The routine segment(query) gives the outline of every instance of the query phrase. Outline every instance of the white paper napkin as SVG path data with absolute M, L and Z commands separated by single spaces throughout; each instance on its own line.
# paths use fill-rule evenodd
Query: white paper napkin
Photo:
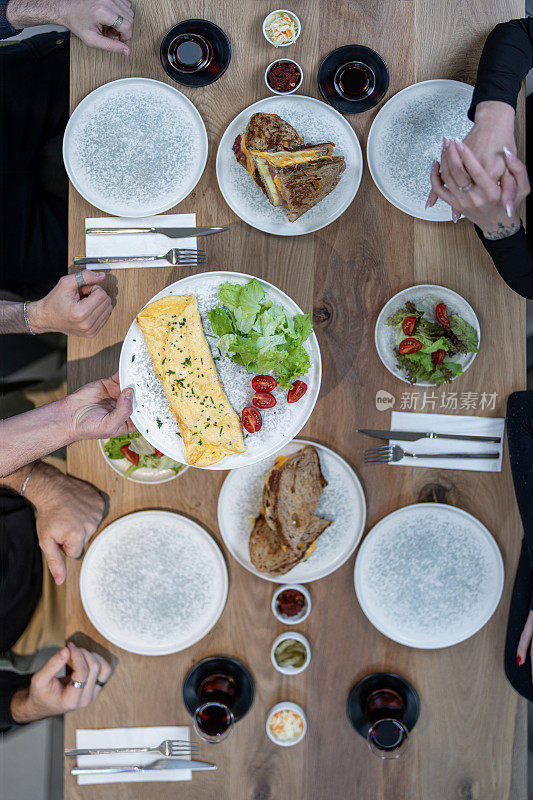
M 144 727 L 101 729 L 81 729 L 76 731 L 76 748 L 131 747 L 157 746 L 166 739 L 190 741 L 190 728 L 183 726 L 161 726 L 159 727 Z M 174 770 L 167 769 L 163 770 L 144 773 L 126 773 L 95 775 L 78 775 L 78 784 L 101 784 L 105 783 L 191 780 L 192 774 L 190 770 Z M 148 764 L 164 756 L 157 753 L 148 753 L 78 756 L 77 767 L 90 767 L 136 765 Z
M 414 442 L 390 441 L 391 445 L 397 444 L 404 450 L 418 454 L 433 452 L 458 452 L 463 453 L 499 452 L 499 458 L 487 460 L 455 459 L 419 459 L 405 458 L 396 465 L 432 467 L 442 469 L 482 471 L 501 471 L 505 422 L 504 418 L 497 418 L 462 415 L 397 412 L 393 411 L 391 415 L 391 430 L 461 434 L 500 437 L 501 443 L 487 443 L 445 439 L 421 439 Z
M 162 234 L 154 233 L 128 234 L 85 234 L 86 256 L 165 255 L 172 247 L 193 249 L 197 248 L 197 241 L 196 237 L 183 239 L 171 239 Z M 85 228 L 91 227 L 108 228 L 151 227 L 196 227 L 196 214 L 185 214 L 158 215 L 132 219 L 115 217 L 91 218 L 85 218 Z M 109 269 L 138 268 L 168 265 L 165 260 L 153 262 L 124 262 L 108 265 Z M 102 265 L 87 265 L 87 269 L 98 270 L 106 267 Z

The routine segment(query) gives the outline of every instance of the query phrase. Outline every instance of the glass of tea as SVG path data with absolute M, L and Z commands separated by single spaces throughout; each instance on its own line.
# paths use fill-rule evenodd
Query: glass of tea
M 213 57 L 213 49 L 211 43 L 204 36 L 194 33 L 181 33 L 171 42 L 168 48 L 168 58 L 171 64 L 177 69 L 184 72 L 195 72 L 205 68 L 210 64 Z
M 214 701 L 208 701 L 197 708 L 193 717 L 193 724 L 197 735 L 205 741 L 211 743 L 217 743 L 227 738 L 231 733 L 233 729 L 235 721 L 231 709 L 223 703 Z
M 370 750 L 377 756 L 384 759 L 398 758 L 407 745 L 409 736 L 408 730 L 403 721 L 406 708 L 405 701 L 399 693 L 391 688 L 384 687 L 370 693 L 366 699 L 364 707 L 364 713 L 370 725 L 367 735 L 367 740 Z
M 376 84 L 376 78 L 374 73 L 370 66 L 360 61 L 350 61 L 340 66 L 336 71 L 334 77 L 334 87 L 340 96 L 349 101 L 360 100 L 373 92 Z

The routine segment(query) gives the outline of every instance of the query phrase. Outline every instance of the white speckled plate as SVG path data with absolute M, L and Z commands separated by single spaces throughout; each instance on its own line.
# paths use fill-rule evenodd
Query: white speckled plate
M 425 316 L 430 319 L 433 312 L 435 303 L 431 302 L 431 297 L 436 298 L 436 302 L 443 302 L 447 305 L 449 316 L 453 313 L 459 313 L 476 330 L 479 343 L 481 339 L 481 330 L 479 321 L 473 309 L 467 301 L 454 291 L 443 286 L 426 284 L 422 284 L 409 287 L 393 296 L 382 309 L 378 317 L 375 328 L 375 344 L 380 359 L 389 372 L 404 382 L 409 383 L 403 371 L 398 368 L 394 348 L 397 337 L 396 327 L 387 325 L 387 319 L 394 314 L 408 301 L 426 310 Z M 461 364 L 464 373 L 473 362 L 476 357 L 477 353 L 455 355 L 451 360 Z M 424 381 L 420 381 L 413 385 L 422 386 L 434 386 L 435 384 Z
M 134 320 L 125 337 L 121 351 L 119 365 L 120 387 L 135 386 L 134 410 L 132 420 L 135 426 L 154 447 L 180 463 L 187 463 L 185 450 L 176 420 L 172 414 L 162 386 L 154 371 L 152 362 L 140 328 Z M 317 401 L 321 382 L 321 356 L 316 336 L 313 332 L 304 345 L 310 357 L 311 369 L 302 378 L 308 385 L 307 393 L 297 402 L 289 405 L 286 401 L 287 390 L 277 388 L 273 391 L 278 403 L 273 409 L 262 410 L 263 426 L 258 433 L 245 435 L 245 453 L 232 454 L 206 469 L 219 470 L 233 469 L 257 462 L 277 452 L 300 431 L 308 419 Z M 246 284 L 253 276 L 234 272 L 218 271 L 192 275 L 170 285 L 151 298 L 147 304 L 170 294 L 196 294 L 205 334 L 213 333 L 206 313 L 218 304 L 217 292 L 224 281 Z M 250 405 L 254 393 L 251 386 L 253 374 L 222 356 L 216 363 L 219 379 L 231 405 L 239 416 L 245 406 Z M 261 280 L 267 298 L 284 307 L 292 315 L 304 313 L 290 297 L 268 282 Z M 216 338 L 207 338 L 213 355 L 217 359 Z
M 100 86 L 81 101 L 72 114 L 65 130 L 63 142 L 63 157 L 67 173 L 75 189 L 96 208 L 115 216 L 140 217 L 162 213 L 185 199 L 200 180 L 207 160 L 208 144 L 206 129 L 199 112 L 187 97 L 170 85 L 148 78 L 135 77 L 117 80 Z
M 336 453 L 323 445 L 308 440 L 296 439 L 275 455 L 292 455 L 308 443 L 318 450 L 322 472 L 329 484 L 324 491 L 316 514 L 335 521 L 318 539 L 316 548 L 307 561 L 301 562 L 283 575 L 270 575 L 258 571 L 250 561 L 248 543 L 255 519 L 261 507 L 265 478 L 275 461 L 274 456 L 258 464 L 231 472 L 227 477 L 220 492 L 218 504 L 218 517 L 219 527 L 226 546 L 237 561 L 254 575 L 279 584 L 307 583 L 327 576 L 344 564 L 354 551 L 360 541 L 366 521 L 366 503 L 363 488 L 357 476 L 349 464 Z
M 217 622 L 224 608 L 228 590 L 228 576 L 225 562 L 217 543 L 205 529 L 191 519 L 176 513 L 157 510 L 148 510 L 133 513 L 117 519 L 103 530 L 92 543 L 84 558 L 80 576 L 80 594 L 85 612 L 96 629 L 108 640 L 125 650 L 144 655 L 164 655 L 186 649 L 204 637 Z
M 473 126 L 467 116 L 472 97 L 473 87 L 461 82 L 445 79 L 435 79 L 421 82 L 407 87 L 396 94 L 384 104 L 376 116 L 370 130 L 367 143 L 367 161 L 373 179 L 377 187 L 389 202 L 405 213 L 420 219 L 432 221 L 451 221 L 451 208 L 440 199 L 432 208 L 425 209 L 425 203 L 430 190 L 430 171 L 433 158 L 440 158 L 443 137 L 463 139 Z
M 419 503 L 399 509 L 378 522 L 366 536 L 357 555 L 354 574 L 355 589 L 360 606 L 371 623 L 388 638 L 406 646 L 424 649 L 438 649 L 456 644 L 472 636 L 486 624 L 496 610 L 503 590 L 504 570 L 501 554 L 493 537 L 481 522 L 467 512 L 449 505 L 434 503 Z
M 300 235 L 320 230 L 337 219 L 351 204 L 358 190 L 362 174 L 363 164 L 361 148 L 354 130 L 345 118 L 328 104 L 311 97 L 296 94 L 288 97 L 269 97 L 255 103 L 242 111 L 229 125 L 223 135 L 217 152 L 216 169 L 219 186 L 226 202 L 241 219 L 253 227 L 268 233 L 286 236 Z M 237 135 L 244 132 L 251 116 L 257 112 L 276 113 L 293 126 L 304 138 L 305 142 L 331 141 L 335 143 L 334 155 L 345 156 L 346 168 L 334 190 L 318 204 L 293 223 L 289 222 L 285 211 L 272 205 L 248 173 L 237 161 L 232 148 Z

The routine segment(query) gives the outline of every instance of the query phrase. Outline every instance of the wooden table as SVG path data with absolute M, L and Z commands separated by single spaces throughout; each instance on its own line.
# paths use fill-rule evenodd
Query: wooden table
M 467 222 L 454 226 L 416 221 L 396 210 L 377 192 L 366 166 L 359 191 L 350 209 L 335 223 L 313 235 L 288 239 L 259 233 L 238 220 L 222 200 L 215 177 L 215 153 L 221 133 L 238 112 L 266 94 L 262 74 L 275 53 L 261 35 L 261 21 L 274 4 L 265 0 L 188 1 L 146 0 L 137 6 L 131 58 L 123 58 L 88 50 L 74 38 L 71 45 L 72 109 L 89 91 L 110 80 L 137 74 L 168 81 L 159 63 L 159 45 L 165 31 L 180 18 L 206 17 L 227 30 L 234 50 L 230 68 L 218 82 L 206 88 L 182 91 L 195 102 L 207 126 L 210 149 L 206 171 L 193 193 L 178 208 L 197 213 L 198 224 L 230 224 L 230 232 L 204 240 L 211 268 L 240 270 L 273 281 L 313 315 L 323 359 L 324 375 L 318 404 L 303 434 L 337 448 L 356 468 L 365 486 L 368 508 L 367 529 L 397 507 L 433 498 L 459 506 L 477 516 L 495 535 L 506 564 L 505 594 L 495 615 L 480 633 L 458 646 L 435 652 L 416 651 L 393 643 L 376 631 L 359 609 L 353 590 L 353 557 L 333 575 L 311 585 L 314 611 L 302 628 L 313 644 L 312 666 L 299 678 L 285 678 L 274 671 L 269 660 L 270 641 L 282 630 L 269 611 L 273 585 L 252 576 L 228 556 L 231 584 L 227 607 L 213 631 L 197 645 L 181 653 L 156 659 L 116 651 L 121 661 L 111 683 L 94 706 L 66 717 L 65 745 L 73 746 L 76 728 L 132 726 L 189 723 L 180 693 L 184 676 L 192 664 L 208 654 L 233 653 L 249 665 L 255 677 L 257 693 L 253 708 L 228 741 L 211 750 L 204 745 L 202 755 L 219 763 L 218 772 L 195 775 L 191 783 L 78 787 L 66 769 L 65 798 L 96 800 L 181 797 L 185 800 L 345 800 L 436 800 L 525 798 L 525 721 L 522 704 L 503 676 L 503 647 L 509 597 L 522 534 L 507 459 L 502 474 L 363 466 L 362 451 L 368 442 L 352 433 L 354 426 L 387 427 L 389 415 L 375 409 L 375 391 L 385 388 L 399 399 L 405 387 L 380 365 L 373 343 L 373 329 L 380 307 L 397 291 L 418 282 L 443 283 L 473 302 L 484 330 L 481 354 L 455 388 L 460 392 L 497 393 L 495 409 L 483 412 L 504 416 L 507 394 L 525 386 L 524 303 L 501 282 Z M 368 44 L 382 54 L 390 67 L 391 81 L 387 98 L 410 83 L 443 76 L 473 83 L 484 37 L 497 21 L 523 16 L 523 4 L 515 0 L 476 1 L 454 5 L 428 0 L 327 0 L 292 0 L 290 7 L 302 18 L 302 36 L 289 53 L 304 66 L 304 93 L 319 97 L 315 77 L 320 60 L 333 48 L 349 42 Z M 69 448 L 68 470 L 109 492 L 111 509 L 105 523 L 134 510 L 159 507 L 185 512 L 206 526 L 218 540 L 216 501 L 225 473 L 192 470 L 172 483 L 149 488 L 126 482 L 110 470 L 99 454 L 97 442 L 84 442 Z M 376 670 L 392 670 L 406 676 L 420 692 L 423 709 L 406 754 L 396 762 L 382 762 L 369 753 L 366 743 L 350 728 L 345 711 L 347 692 L 361 676 Z M 120 270 L 105 280 L 117 303 L 111 319 L 95 340 L 72 339 L 69 345 L 69 389 L 115 371 L 122 340 L 137 310 L 156 292 L 185 272 L 181 269 Z M 292 699 L 305 707 L 310 728 L 303 744 L 288 750 L 273 746 L 264 733 L 266 710 L 281 699 Z M 68 562 L 68 634 L 80 629 L 101 640 L 83 612 L 78 589 L 79 562 Z M 84 253 L 83 219 L 99 214 L 72 190 L 70 202 L 70 256 Z M 363 146 L 376 110 L 348 117 Z

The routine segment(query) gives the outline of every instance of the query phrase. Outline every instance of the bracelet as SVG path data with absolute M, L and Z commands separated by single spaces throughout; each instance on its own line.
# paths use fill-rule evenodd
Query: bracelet
M 27 307 L 28 301 L 24 301 L 23 306 L 23 314 L 25 323 L 28 330 L 31 335 L 36 335 L 34 331 L 32 329 L 29 320 L 27 311 Z
M 24 493 L 27 485 L 33 473 L 37 466 L 38 462 L 36 462 L 25 479 L 22 485 L 20 492 L 20 496 L 24 496 Z

